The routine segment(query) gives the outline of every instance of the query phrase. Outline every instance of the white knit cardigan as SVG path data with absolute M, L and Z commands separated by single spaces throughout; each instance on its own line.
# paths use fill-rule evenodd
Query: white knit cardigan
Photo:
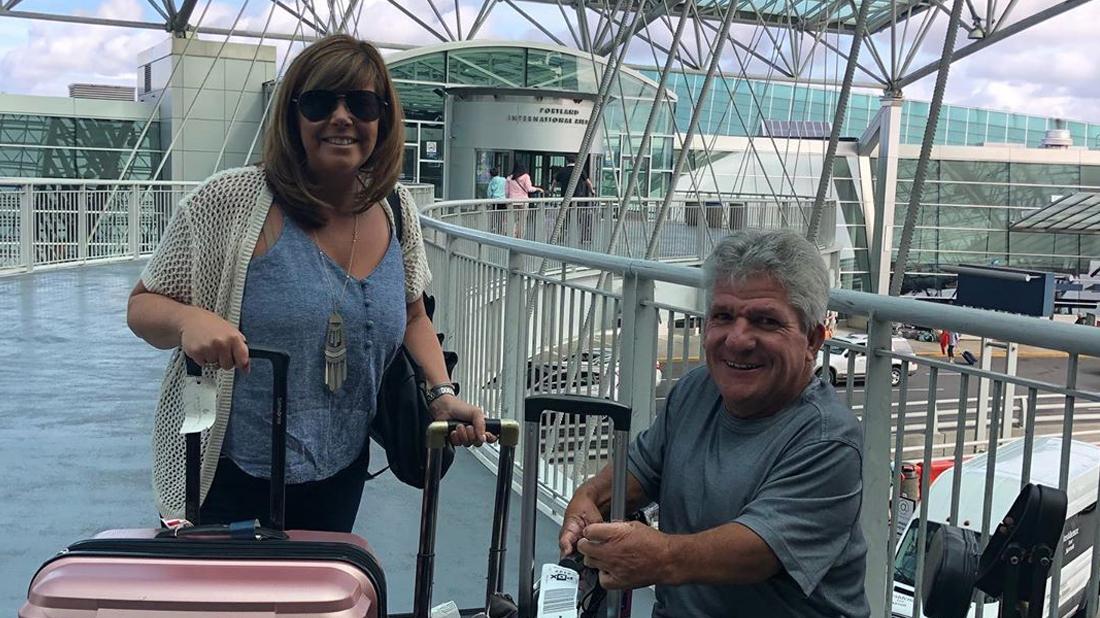
M 274 199 L 262 170 L 255 166 L 224 171 L 213 176 L 183 199 L 163 235 L 160 245 L 141 275 L 142 282 L 149 291 L 211 311 L 239 329 L 240 311 L 247 270 L 260 233 Z M 185 372 L 182 355 L 177 347 L 170 359 L 162 385 L 156 415 L 153 442 L 153 488 L 158 511 L 166 517 L 183 517 L 185 496 L 185 439 L 179 432 L 183 419 L 181 389 Z M 410 303 L 418 298 L 431 282 L 416 205 L 406 188 L 397 185 L 402 205 L 404 235 L 401 244 L 405 267 L 406 298 Z M 234 375 L 233 371 L 207 369 L 205 377 L 215 379 L 217 387 L 217 415 L 213 425 L 203 436 L 200 500 L 204 500 L 211 486 L 221 450 L 230 412 Z M 392 226 L 394 215 L 384 199 L 382 205 Z

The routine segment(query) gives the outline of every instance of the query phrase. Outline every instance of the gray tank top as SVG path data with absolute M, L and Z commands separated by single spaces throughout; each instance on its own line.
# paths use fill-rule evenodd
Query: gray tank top
M 393 235 L 383 259 L 364 280 L 349 280 L 338 307 L 344 322 L 348 369 L 347 380 L 337 392 L 331 393 L 323 382 L 325 336 L 334 297 L 338 297 L 347 272 L 319 250 L 310 236 L 286 216 L 282 233 L 273 246 L 249 263 L 242 301 L 240 329 L 250 344 L 285 349 L 289 354 L 287 433 L 287 483 L 299 483 L 326 479 L 350 465 L 361 453 L 375 409 L 376 398 L 382 374 L 404 339 L 406 320 L 404 264 L 400 244 Z M 272 381 L 270 365 L 262 361 L 253 363 L 250 375 L 237 371 L 223 453 L 248 474 L 261 478 L 270 478 Z

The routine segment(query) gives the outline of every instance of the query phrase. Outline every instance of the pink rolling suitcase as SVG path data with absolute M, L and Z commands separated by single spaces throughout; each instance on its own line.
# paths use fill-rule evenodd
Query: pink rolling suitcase
M 387 618 L 385 577 L 367 542 L 353 534 L 307 531 L 284 531 L 287 368 L 289 359 L 285 352 L 252 348 L 249 356 L 272 362 L 275 387 L 272 429 L 271 518 L 275 529 L 260 528 L 255 521 L 227 526 L 196 526 L 175 532 L 158 529 L 112 530 L 72 545 L 46 562 L 31 581 L 27 601 L 19 611 L 20 618 L 113 618 L 210 616 L 257 617 L 352 617 Z M 199 433 L 187 435 L 187 519 L 198 524 Z M 188 373 L 194 375 L 200 368 L 188 360 Z

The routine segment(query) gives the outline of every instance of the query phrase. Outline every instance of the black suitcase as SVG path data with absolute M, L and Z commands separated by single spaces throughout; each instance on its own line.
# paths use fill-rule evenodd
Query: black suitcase
M 977 363 L 977 359 L 974 354 L 967 350 L 963 350 L 961 355 L 962 359 L 969 365 L 974 365 Z
M 442 474 L 443 454 L 449 434 L 460 424 L 454 421 L 432 423 L 428 429 L 427 477 L 423 491 L 420 536 L 415 577 L 413 614 L 390 614 L 391 618 L 428 618 L 431 610 L 431 600 L 434 578 L 435 546 L 440 483 Z M 519 441 L 520 427 L 516 420 L 486 419 L 487 431 L 498 436 L 500 451 L 488 564 L 488 571 L 484 607 L 459 610 L 462 617 L 467 617 L 486 611 L 496 594 L 502 590 L 506 549 L 507 517 L 510 501 L 516 447 Z
M 536 579 L 534 558 L 537 506 L 540 435 L 542 417 L 545 412 L 561 412 L 582 417 L 604 417 L 610 419 L 613 429 L 612 443 L 613 493 L 611 504 L 611 521 L 624 521 L 627 477 L 627 451 L 632 410 L 624 404 L 592 396 L 561 394 L 529 396 L 525 401 L 523 482 L 519 587 L 519 618 L 535 618 L 537 607 L 534 585 Z M 630 614 L 630 592 L 607 591 L 606 601 L 608 607 L 615 608 L 612 615 L 618 618 L 628 618 Z

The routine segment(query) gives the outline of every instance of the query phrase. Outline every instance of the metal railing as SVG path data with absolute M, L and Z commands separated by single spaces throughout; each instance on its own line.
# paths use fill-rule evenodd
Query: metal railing
M 196 183 L 141 181 L 112 181 L 57 179 L 0 178 L 0 272 L 30 272 L 36 268 L 138 257 L 151 254 L 156 247 L 177 203 Z
M 556 245 L 527 239 L 548 239 L 557 216 L 558 200 L 529 200 L 498 209 L 493 201 L 478 200 L 429 204 L 431 189 L 419 186 L 416 197 L 426 215 L 422 221 L 439 306 L 437 327 L 448 336 L 447 346 L 461 355 L 456 375 L 465 396 L 494 416 L 519 419 L 523 397 L 534 392 L 577 392 L 610 397 L 632 406 L 634 435 L 646 428 L 663 406 L 666 393 L 682 374 L 704 363 L 699 261 L 730 228 L 729 205 L 719 207 L 720 218 L 704 207 L 693 221 L 691 203 L 674 203 L 654 260 L 640 259 L 654 225 L 655 202 L 641 201 L 618 221 L 612 199 L 585 199 L 567 215 Z M 833 338 L 820 358 L 820 367 L 844 366 L 848 377 L 836 385 L 863 423 L 865 432 L 863 526 L 869 544 L 867 590 L 875 616 L 890 614 L 892 591 L 907 591 L 893 581 L 895 551 L 902 522 L 890 512 L 903 496 L 898 474 L 907 461 L 923 463 L 923 488 L 929 488 L 928 472 L 935 456 L 953 457 L 955 465 L 979 452 L 992 459 L 1012 441 L 1022 440 L 1027 457 L 1045 435 L 1060 439 L 1058 464 L 1049 469 L 1032 469 L 1028 458 L 1018 481 L 1042 477 L 1065 489 L 1070 481 L 1072 439 L 1096 443 L 1100 434 L 1100 393 L 1077 385 L 1098 371 L 1094 357 L 1100 357 L 1100 329 L 1011 315 L 833 289 L 829 307 L 868 324 L 865 338 Z M 10 179 L 0 181 L 0 271 L 28 271 L 42 266 L 129 258 L 153 252 L 176 203 L 190 188 L 189 183 L 107 182 Z M 979 366 L 964 366 L 893 350 L 891 335 L 894 323 L 944 328 L 1008 346 L 1029 346 L 1062 355 L 1064 379 L 1054 382 L 993 369 L 987 353 Z M 559 514 L 576 487 L 610 459 L 608 426 L 557 416 L 544 426 L 539 475 L 540 505 Z M 920 616 L 920 585 L 928 527 L 928 502 L 922 501 L 915 516 L 914 600 L 899 613 Z M 1002 513 L 992 511 L 993 473 L 981 491 L 982 518 L 972 526 L 986 536 Z M 1087 598 L 1097 599 L 1100 552 L 1091 553 Z M 1064 548 L 1058 548 L 1051 605 L 1059 605 Z M 1091 518 L 1078 537 L 1100 541 L 1100 518 Z M 953 511 L 964 498 L 957 482 L 950 491 Z M 821 229 L 823 233 L 834 229 L 827 214 Z M 612 248 L 610 240 L 618 224 L 620 239 Z M 1091 603 L 1088 612 L 1094 617 L 1099 603 Z M 765 225 L 783 220 L 755 219 Z M 831 355 L 846 355 L 835 365 Z
M 644 257 L 646 247 L 655 228 L 662 200 L 656 198 L 634 199 L 619 217 L 620 201 L 615 197 L 575 198 L 567 210 L 560 227 L 556 230 L 561 208 L 561 198 L 544 198 L 490 202 L 486 200 L 466 200 L 439 202 L 423 209 L 424 214 L 465 227 L 537 241 L 609 253 L 626 257 Z M 687 196 L 673 200 L 661 229 L 653 258 L 660 261 L 697 260 L 705 257 L 718 242 L 732 231 L 745 228 L 784 229 L 805 233 L 813 200 L 794 197 L 774 197 L 751 194 L 727 195 L 723 198 L 700 202 L 694 197 Z M 817 243 L 823 250 L 832 250 L 835 239 L 836 201 L 830 199 L 824 206 L 821 229 Z
M 533 237 L 543 239 L 554 203 L 536 200 L 519 209 L 495 210 L 489 201 L 442 202 L 428 208 L 423 224 L 440 312 L 440 327 L 462 359 L 455 373 L 465 396 L 494 416 L 519 419 L 524 396 L 537 392 L 576 392 L 610 397 L 633 407 L 632 434 L 645 429 L 662 407 L 664 395 L 681 374 L 704 363 L 699 268 L 633 258 L 644 236 L 628 232 L 622 247 L 600 244 L 606 201 L 591 200 L 594 223 L 591 240 L 584 242 L 579 229 L 567 230 L 558 246 L 510 236 L 517 217 L 535 217 Z M 901 505 L 900 471 L 905 463 L 922 462 L 926 472 L 937 455 L 954 457 L 956 465 L 979 452 L 996 461 L 999 448 L 1021 438 L 1028 453 L 1043 435 L 1061 439 L 1058 469 L 1025 470 L 1020 482 L 1041 477 L 1065 489 L 1069 479 L 1071 439 L 1097 442 L 1100 415 L 1074 415 L 1085 407 L 1100 412 L 1100 393 L 1076 387 L 1083 357 L 1100 357 L 1100 330 L 1039 319 L 833 289 L 830 309 L 867 321 L 867 336 L 830 339 L 819 361 L 821 367 L 834 366 L 830 355 L 845 354 L 848 378 L 836 386 L 864 424 L 863 527 L 868 543 L 867 592 L 875 617 L 895 612 L 894 555 L 902 522 L 891 516 L 891 505 Z M 1056 383 L 994 370 L 988 361 L 971 367 L 891 349 L 894 323 L 944 328 L 978 338 L 1058 352 L 1066 363 L 1063 381 Z M 559 515 L 576 487 L 609 460 L 608 427 L 559 416 L 545 426 L 539 473 L 540 505 Z M 909 592 L 918 598 L 898 613 L 920 616 L 920 584 L 928 527 L 928 503 L 923 501 L 914 517 L 917 583 Z M 987 477 L 981 499 L 985 516 L 970 525 L 987 537 L 1003 512 L 992 512 L 994 476 Z M 663 251 L 660 260 L 699 260 L 708 244 L 688 244 L 686 249 Z M 1058 550 L 1052 606 L 1058 607 L 1063 550 Z M 1100 521 L 1093 517 L 1080 538 L 1100 540 Z M 1088 598 L 1097 599 L 1097 566 L 1092 564 Z M 963 489 L 956 484 L 951 493 L 956 510 Z M 938 394 L 956 382 L 958 387 L 945 399 Z M 864 374 L 863 388 L 856 388 L 859 374 Z M 927 379 L 927 388 L 910 385 Z M 1088 607 L 1095 617 L 1097 602 Z

